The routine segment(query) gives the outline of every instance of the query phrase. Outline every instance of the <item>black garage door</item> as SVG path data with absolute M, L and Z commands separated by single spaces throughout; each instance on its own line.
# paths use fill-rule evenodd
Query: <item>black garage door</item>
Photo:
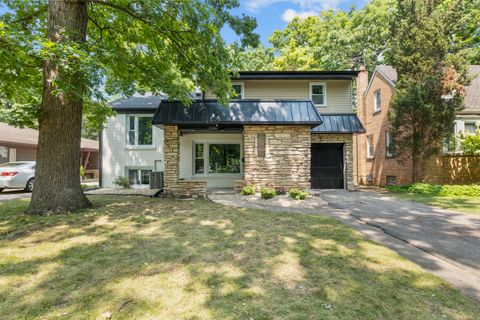
M 344 187 L 343 168 L 343 144 L 315 143 L 311 145 L 311 184 L 313 189 L 325 189 L 342 188 Z

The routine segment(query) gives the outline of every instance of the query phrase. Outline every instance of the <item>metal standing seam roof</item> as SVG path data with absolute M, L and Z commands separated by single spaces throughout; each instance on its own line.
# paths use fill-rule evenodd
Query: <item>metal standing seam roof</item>
M 160 96 L 151 95 L 149 96 L 134 96 L 127 98 L 121 98 L 110 102 L 109 104 L 113 110 L 118 112 L 127 111 L 150 111 L 155 112 L 159 105 L 162 100 L 166 96 Z
M 313 128 L 312 133 L 349 133 L 364 133 L 365 130 L 362 124 L 356 114 L 323 114 L 322 116 L 323 120 L 322 124 Z
M 310 100 L 245 100 L 231 101 L 227 107 L 220 104 L 215 100 L 196 100 L 190 106 L 186 106 L 177 101 L 162 101 L 154 116 L 153 124 L 201 125 L 234 124 L 242 125 L 247 124 L 300 124 L 309 125 L 313 127 L 322 124 L 322 117 Z

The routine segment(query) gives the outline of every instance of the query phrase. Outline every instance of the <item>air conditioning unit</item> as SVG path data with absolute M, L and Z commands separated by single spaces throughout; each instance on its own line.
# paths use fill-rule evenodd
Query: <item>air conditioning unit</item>
M 164 183 L 164 172 L 160 171 L 158 172 L 150 172 L 150 189 L 163 189 Z

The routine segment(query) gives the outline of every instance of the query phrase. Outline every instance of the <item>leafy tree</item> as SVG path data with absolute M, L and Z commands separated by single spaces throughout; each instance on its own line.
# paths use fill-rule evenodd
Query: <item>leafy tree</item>
M 296 18 L 282 31 L 278 30 L 273 33 L 269 39 L 275 49 L 277 56 L 274 62 L 275 69 L 284 70 L 330 70 L 349 69 L 364 64 L 369 70 L 373 70 L 376 65 L 383 61 L 383 55 L 388 45 L 389 27 L 395 11 L 395 0 L 373 0 L 360 10 L 351 9 L 348 13 L 341 10 L 334 11 L 330 10 L 321 12 L 318 16 L 314 16 L 303 19 Z
M 467 0 L 397 0 L 397 13 L 392 26 L 392 42 L 391 54 L 398 73 L 397 93 L 392 101 L 390 115 L 394 143 L 397 153 L 411 159 L 413 168 L 413 180 L 417 182 L 422 180 L 424 160 L 441 149 L 443 138 L 450 134 L 455 115 L 464 108 L 464 86 L 467 82 L 467 72 L 466 57 L 468 52 L 465 48 L 465 38 L 459 37 L 465 19 Z
M 466 156 L 467 155 L 480 155 L 480 130 L 477 130 L 475 134 L 472 134 L 461 137 L 460 148 Z
M 249 47 L 245 49 L 237 48 L 233 49 L 235 52 L 236 61 L 235 62 L 235 66 L 238 71 L 265 71 L 274 70 L 273 64 L 274 58 L 274 50 L 271 48 L 266 48 L 260 44 L 257 48 Z
M 2 108 L 9 108 L 9 114 L 16 114 L 12 121 L 18 124 L 38 118 L 39 136 L 35 186 L 28 212 L 38 214 L 76 209 L 90 205 L 80 188 L 80 139 L 83 113 L 102 123 L 106 113 L 105 93 L 130 95 L 136 92 L 164 93 L 188 103 L 192 91 L 197 86 L 203 89 L 210 88 L 224 103 L 231 91 L 229 73 L 229 67 L 233 62 L 232 55 L 219 34 L 223 26 L 228 25 L 240 36 L 240 46 L 255 45 L 259 37 L 252 32 L 256 25 L 256 20 L 246 16 L 237 17 L 230 14 L 230 10 L 238 6 L 238 0 L 188 0 L 168 1 L 146 0 L 118 0 L 114 1 L 94 0 L 71 0 L 67 1 L 51 0 L 3 0 L 8 9 L 0 18 L 0 67 L 2 74 L 0 85 L 0 97 L 3 101 Z

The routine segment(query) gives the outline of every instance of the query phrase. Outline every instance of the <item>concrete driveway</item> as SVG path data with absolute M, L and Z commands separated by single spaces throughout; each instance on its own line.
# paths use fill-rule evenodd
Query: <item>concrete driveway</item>
M 24 198 L 29 198 L 31 197 L 31 193 L 30 192 L 26 192 L 23 190 L 11 189 L 7 190 L 7 189 L 0 192 L 0 201 L 4 201 L 8 200 Z
M 329 207 L 328 214 L 341 220 L 365 234 L 374 240 L 382 243 L 430 271 L 450 282 L 459 289 L 480 301 L 480 216 L 465 214 L 398 199 L 387 193 L 363 190 L 352 192 L 341 190 L 321 190 L 318 195 L 324 200 L 328 202 Z

